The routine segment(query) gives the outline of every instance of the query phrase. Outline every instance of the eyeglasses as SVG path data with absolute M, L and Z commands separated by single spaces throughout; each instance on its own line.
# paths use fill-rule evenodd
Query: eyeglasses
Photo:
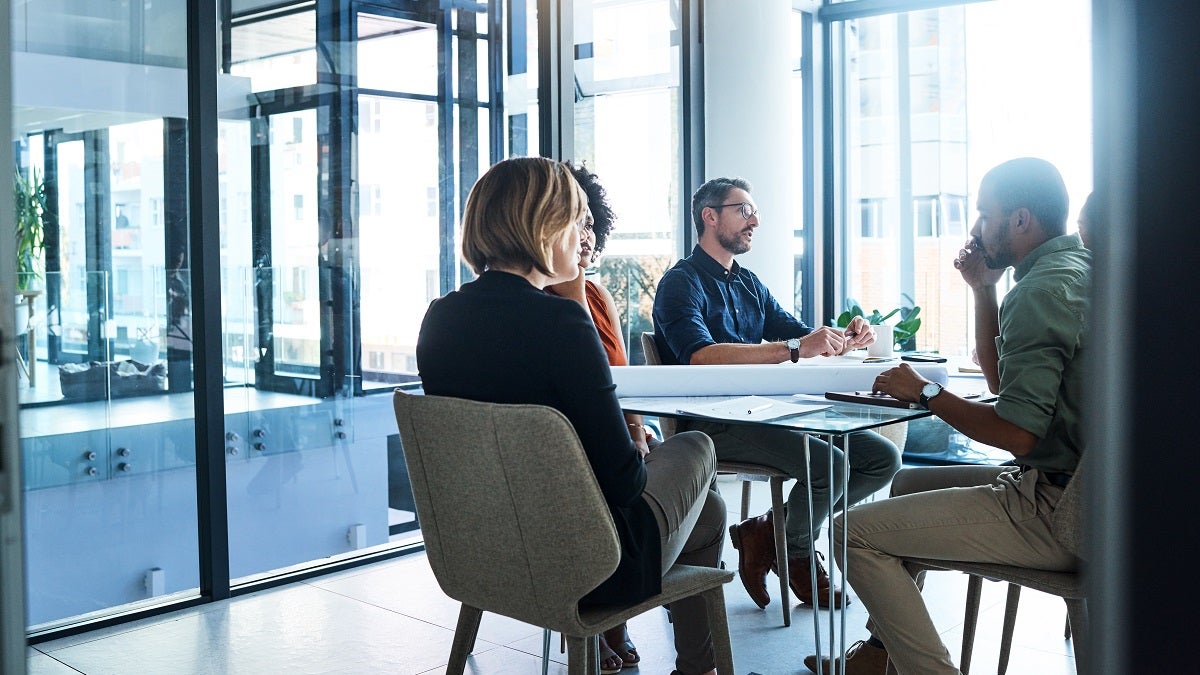
M 736 206 L 740 207 L 740 213 L 743 218 L 747 220 L 759 213 L 759 210 L 752 204 L 748 202 L 737 202 L 739 203 L 718 204 L 708 205 L 712 208 L 717 209 Z

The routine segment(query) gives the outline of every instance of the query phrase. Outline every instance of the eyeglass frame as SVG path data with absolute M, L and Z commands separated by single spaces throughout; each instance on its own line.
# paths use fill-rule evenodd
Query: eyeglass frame
M 748 220 L 759 213 L 759 209 L 750 202 L 734 202 L 736 203 L 716 204 L 712 204 L 706 205 L 710 208 L 719 209 L 727 207 L 738 206 L 740 207 L 740 215 L 746 220 Z M 747 209 L 750 209 L 750 214 L 746 213 Z

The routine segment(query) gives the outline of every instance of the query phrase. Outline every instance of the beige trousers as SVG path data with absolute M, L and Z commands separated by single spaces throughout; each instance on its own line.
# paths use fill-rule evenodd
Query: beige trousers
M 846 560 L 841 559 L 840 546 L 835 547 L 835 558 L 870 614 L 868 629 L 884 643 L 899 675 L 934 675 L 959 673 L 941 640 L 921 597 L 921 576 L 906 567 L 899 558 L 908 557 L 995 563 L 1049 570 L 1073 570 L 1077 564 L 1076 558 L 1059 544 L 1051 533 L 1049 517 L 1063 491 L 1033 470 L 1019 476 L 1015 467 L 975 466 L 909 468 L 901 471 L 894 478 L 891 498 L 860 505 L 834 519 L 835 541 L 839 540 L 845 527 L 848 538 Z
M 720 494 L 710 488 L 715 475 L 716 460 L 711 439 L 702 433 L 687 432 L 674 435 L 657 447 L 646 457 L 647 481 L 642 495 L 655 514 L 661 536 L 663 573 L 676 563 L 699 566 L 716 567 L 720 566 L 726 519 L 726 508 Z M 677 658 L 676 669 L 685 675 L 704 673 L 714 668 L 713 648 L 703 597 L 692 597 L 673 603 L 671 609 Z

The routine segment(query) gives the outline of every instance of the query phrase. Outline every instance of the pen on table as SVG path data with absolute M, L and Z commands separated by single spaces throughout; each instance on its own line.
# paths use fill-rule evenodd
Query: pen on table
M 770 403 L 766 403 L 758 406 L 753 407 L 747 410 L 747 414 L 752 414 L 769 408 L 774 404 Z

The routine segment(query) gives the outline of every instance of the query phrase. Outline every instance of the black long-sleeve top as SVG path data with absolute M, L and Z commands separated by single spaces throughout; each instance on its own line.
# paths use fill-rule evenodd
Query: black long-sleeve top
M 645 465 L 630 438 L 615 392 L 607 358 L 586 310 L 575 301 L 548 295 L 518 275 L 488 270 L 478 278 L 430 304 L 420 331 L 416 353 L 419 372 L 425 393 L 490 402 L 546 405 L 562 412 L 575 428 L 610 509 L 621 544 L 621 558 L 615 573 L 583 599 L 593 604 L 632 604 L 661 591 L 661 549 L 657 524 L 649 506 L 641 497 L 646 481 Z M 546 480 L 554 480 L 553 467 L 547 467 Z

